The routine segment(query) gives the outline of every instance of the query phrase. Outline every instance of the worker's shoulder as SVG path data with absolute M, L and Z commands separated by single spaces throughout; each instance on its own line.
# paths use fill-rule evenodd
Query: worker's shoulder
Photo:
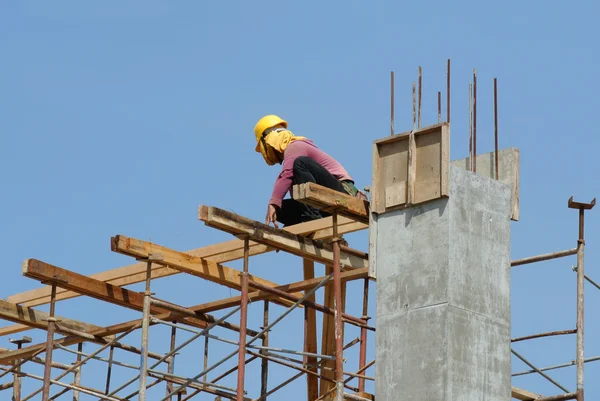
M 288 146 L 289 147 L 308 147 L 317 148 L 317 147 L 312 140 L 307 138 L 302 138 L 304 139 L 297 139 L 292 141 Z

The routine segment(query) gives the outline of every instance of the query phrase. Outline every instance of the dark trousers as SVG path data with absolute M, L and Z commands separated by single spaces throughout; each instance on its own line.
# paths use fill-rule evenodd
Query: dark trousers
M 297 185 L 309 182 L 315 183 L 343 193 L 346 193 L 340 181 L 336 178 L 323 167 L 312 159 L 307 157 L 299 157 L 295 159 L 293 167 L 293 184 Z M 311 206 L 306 205 L 293 199 L 283 199 L 282 206 L 277 212 L 277 220 L 286 226 L 330 216 L 330 214 L 321 211 Z

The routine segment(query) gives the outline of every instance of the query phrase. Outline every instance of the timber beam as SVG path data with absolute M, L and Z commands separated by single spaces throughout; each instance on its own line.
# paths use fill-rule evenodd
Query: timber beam
M 363 223 L 368 224 L 369 220 L 369 201 L 358 198 L 311 182 L 292 186 L 293 195 L 293 199 L 311 206 L 328 213 L 338 212 L 339 214 Z
M 235 239 L 228 241 L 186 251 L 186 253 L 219 263 L 240 259 L 243 255 L 243 241 Z M 146 277 L 146 263 L 136 263 L 91 275 L 92 278 L 117 286 L 121 286 L 143 282 Z M 333 234 L 332 229 L 332 217 L 322 219 L 285 227 L 284 230 L 294 234 L 305 235 L 317 240 L 331 238 Z M 28 306 L 35 306 L 49 303 L 51 291 L 49 285 L 10 296 L 7 301 Z M 365 229 L 369 226 L 341 216 L 338 220 L 339 234 L 354 232 Z M 164 277 L 180 273 L 179 271 L 160 265 L 154 265 L 152 271 L 152 278 Z M 250 242 L 250 255 L 255 255 L 270 252 L 273 248 L 254 242 Z M 76 292 L 64 289 L 57 289 L 57 301 L 81 296 Z M 21 331 L 19 327 L 14 327 L 5 331 L 0 331 L 0 335 L 12 334 Z M 220 283 L 231 288 L 240 288 L 235 284 L 224 281 Z M 223 265 L 223 271 L 229 271 L 227 267 Z
M 542 395 L 530 392 L 526 390 L 515 387 L 512 387 L 511 392 L 511 397 L 518 400 L 525 401 L 534 401 L 540 398 L 542 398 Z
M 196 312 L 206 312 L 217 311 L 239 305 L 241 300 L 241 296 L 237 296 L 229 298 L 199 305 L 187 308 Z M 101 339 L 106 337 L 115 335 L 126 331 L 140 324 L 141 319 L 125 322 L 91 331 L 89 334 L 93 335 Z M 0 364 L 29 357 L 39 350 L 45 348 L 45 342 L 9 352 L 0 353 Z M 302 281 L 279 286 L 275 288 L 283 291 L 290 292 L 304 291 L 313 287 L 321 282 L 326 277 L 319 277 Z M 341 278 L 342 282 L 361 279 L 368 277 L 368 268 L 363 269 L 357 269 L 341 273 Z M 81 337 L 73 336 L 69 336 L 55 340 L 55 344 L 66 346 L 76 344 L 82 341 Z M 249 293 L 249 301 L 262 300 L 271 298 L 273 295 L 263 291 L 257 291 Z M 175 314 L 169 312 L 154 316 L 158 319 L 168 321 L 182 321 L 185 317 Z
M 226 282 L 230 288 L 241 290 L 241 279 L 239 270 L 226 267 L 214 262 L 206 260 L 200 257 L 177 251 L 156 244 L 120 235 L 111 238 L 111 250 L 126 255 L 139 258 L 147 258 L 154 254 L 161 254 L 156 263 L 165 265 L 182 272 L 190 274 L 204 279 L 222 284 Z M 250 279 L 271 288 L 278 286 L 271 282 L 255 276 L 249 275 Z M 294 303 L 286 299 L 280 298 L 276 298 L 272 300 L 281 305 L 288 307 Z M 301 293 L 296 293 L 295 296 L 301 296 Z
M 207 225 L 224 231 L 237 236 L 247 235 L 253 241 L 277 248 L 309 260 L 328 265 L 333 264 L 333 253 L 332 246 L 321 241 L 317 241 L 304 236 L 291 233 L 236 214 L 222 209 L 201 205 L 199 209 L 199 219 Z M 363 268 L 368 267 L 368 255 L 362 252 L 345 247 L 341 247 L 340 264 L 346 268 Z
M 23 263 L 22 270 L 23 275 L 27 277 L 39 280 L 46 283 L 55 283 L 58 287 L 65 288 L 104 301 L 139 311 L 143 310 L 144 297 L 143 294 L 108 284 L 98 280 L 55 266 L 33 259 L 28 259 Z M 214 317 L 195 311 L 197 318 L 188 318 L 183 321 L 189 325 L 205 329 L 208 325 L 216 320 Z M 150 311 L 153 315 L 169 312 L 169 310 L 161 307 L 152 305 Z M 240 327 L 223 321 L 220 325 L 221 326 L 238 332 Z M 255 335 L 259 333 L 248 329 L 248 333 L 255 333 L 249 335 Z

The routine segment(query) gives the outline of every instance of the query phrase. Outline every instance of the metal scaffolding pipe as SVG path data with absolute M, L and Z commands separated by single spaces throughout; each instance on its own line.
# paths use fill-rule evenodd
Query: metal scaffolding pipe
M 527 360 L 511 348 L 511 352 L 527 365 L 531 368 L 535 370 L 536 372 L 566 393 L 570 392 L 565 388 L 559 384 L 547 375 L 541 371 Z
M 562 335 L 573 334 L 577 333 L 577 329 L 573 329 L 571 330 L 555 331 L 531 335 L 512 339 L 511 342 L 517 342 L 532 339 L 545 337 Z
M 54 342 L 54 326 L 56 319 L 54 318 L 56 301 L 56 283 L 52 283 L 51 292 L 51 298 L 49 316 L 47 319 L 47 331 L 46 354 L 46 361 L 44 369 L 42 398 L 42 401 L 49 401 L 49 392 L 51 371 L 52 353 Z
M 556 365 L 538 369 L 541 371 L 545 371 L 558 369 L 571 366 L 576 365 L 577 361 L 573 360 L 569 363 L 562 364 L 560 365 Z M 513 377 L 531 374 L 536 372 L 536 370 L 528 370 L 530 371 L 525 371 L 511 374 Z M 595 356 L 597 357 L 588 358 L 584 360 L 584 363 L 592 362 L 596 361 L 600 361 L 600 356 Z
M 255 341 L 259 339 L 264 333 L 268 331 L 300 305 L 301 301 L 307 298 L 315 292 L 321 287 L 327 283 L 331 279 L 332 273 L 323 279 L 319 284 L 305 294 L 303 298 L 299 301 L 295 303 L 290 307 L 282 314 L 272 322 L 268 326 L 264 328 L 255 336 L 250 339 L 247 343 L 247 345 L 251 344 Z M 204 371 L 192 378 L 196 379 L 219 366 L 237 354 L 239 354 L 237 350 L 229 354 L 212 366 Z M 176 394 L 178 392 L 188 384 L 187 380 L 183 385 L 173 390 L 170 395 Z M 164 397 L 159 401 L 166 401 L 168 397 Z
M 511 267 L 543 261 L 564 257 L 573 255 L 577 254 L 577 248 L 572 248 L 574 249 L 565 250 L 551 253 L 543 254 L 535 256 L 523 258 L 511 261 Z

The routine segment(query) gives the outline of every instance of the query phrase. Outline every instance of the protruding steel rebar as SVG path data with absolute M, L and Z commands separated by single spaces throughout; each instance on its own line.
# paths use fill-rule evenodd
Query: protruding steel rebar
M 473 161 L 473 172 L 476 172 L 477 158 L 477 79 L 476 68 L 473 71 L 473 157 L 472 155 Z
M 473 88 L 472 83 L 469 83 L 469 170 L 473 172 Z
M 416 112 L 416 84 L 414 81 L 412 84 L 412 92 L 413 112 L 413 131 L 416 130 L 417 121 Z
M 438 124 L 441 123 L 441 93 L 442 92 L 438 91 Z
M 499 177 L 499 172 L 498 149 L 498 123 L 497 100 L 497 78 L 494 78 L 494 114 L 495 148 L 495 177 L 497 181 Z
M 394 102 L 395 102 L 394 87 L 394 71 L 391 71 L 391 92 L 390 90 L 391 96 L 391 103 L 390 101 L 391 107 L 390 128 L 390 135 L 393 136 L 395 132 L 394 121 L 394 112 L 395 107 Z
M 422 128 L 421 127 L 422 118 L 421 120 L 422 111 L 422 70 L 421 66 L 419 66 L 418 71 L 418 128 Z
M 47 333 L 46 356 L 46 361 L 44 369 L 42 398 L 42 401 L 49 401 L 49 395 L 51 379 L 51 373 L 52 353 L 54 345 L 54 331 L 56 318 L 54 319 L 56 299 L 56 283 L 52 283 L 51 294 L 51 299 L 49 315 L 47 322 Z
M 450 123 L 450 80 L 451 82 L 450 75 L 450 59 L 448 59 L 447 62 L 447 123 Z

